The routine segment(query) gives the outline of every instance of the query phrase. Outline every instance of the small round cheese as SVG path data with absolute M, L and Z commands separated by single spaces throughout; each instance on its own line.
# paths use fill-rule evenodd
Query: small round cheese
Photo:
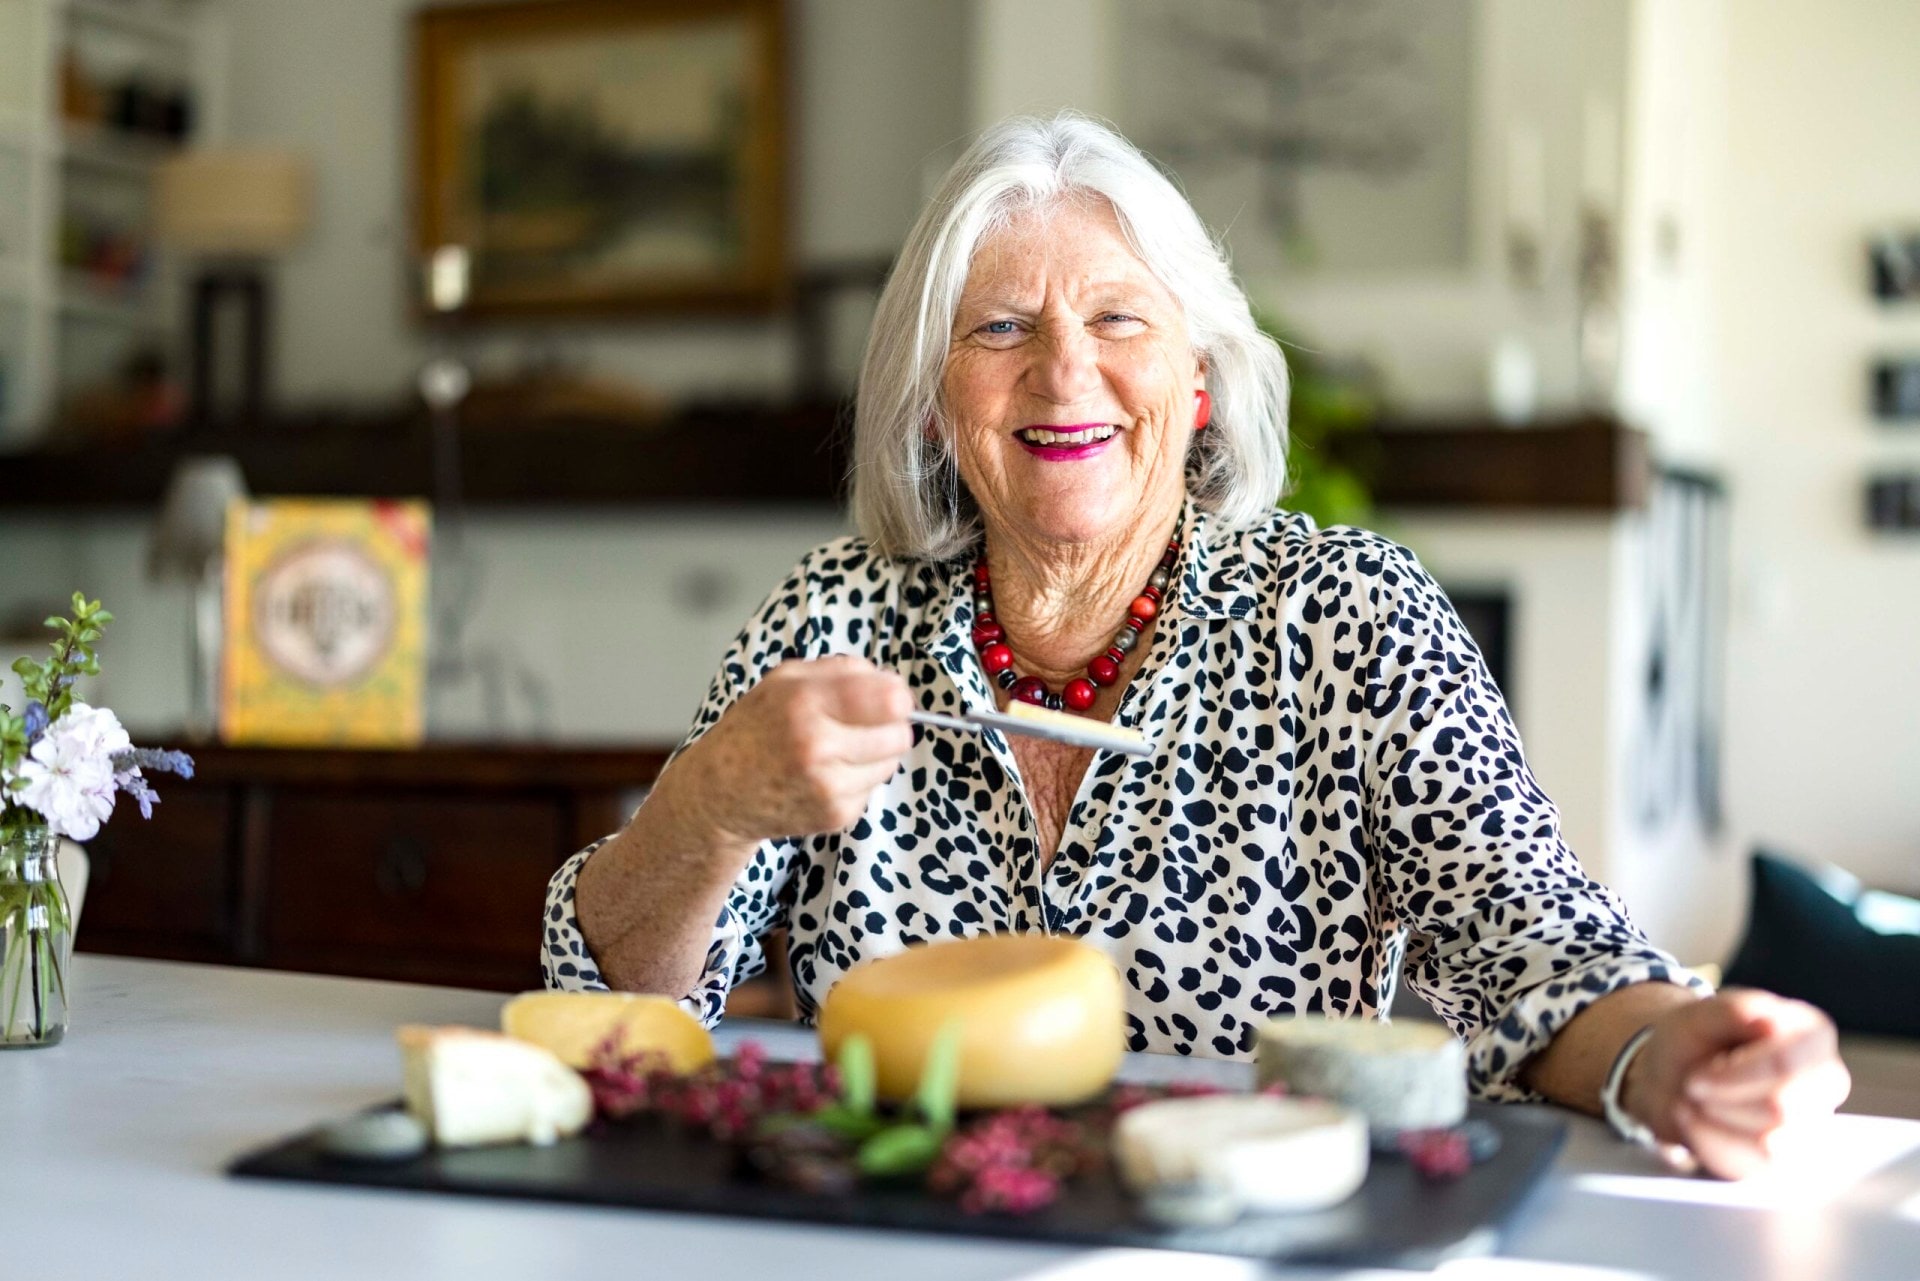
M 713 1061 L 716 1052 L 707 1029 L 670 998 L 656 995 L 608 992 L 539 991 L 520 994 L 507 1002 L 501 1011 L 502 1032 L 543 1047 L 574 1068 L 588 1067 L 602 1044 L 612 1037 L 623 1055 L 651 1052 L 662 1056 L 671 1072 L 687 1074 Z
M 960 1026 L 959 1106 L 998 1107 L 1029 1103 L 1067 1105 L 1095 1097 L 1112 1081 L 1124 1054 L 1125 1020 L 1121 978 L 1100 951 L 1078 940 L 1037 934 L 1005 934 L 925 944 L 855 966 L 826 995 L 818 1021 L 823 1052 L 831 1060 L 849 1035 L 864 1034 L 872 1046 L 879 1096 L 899 1101 L 913 1094 L 934 1038 L 951 1022 Z
M 1271 1019 L 1259 1032 L 1257 1078 L 1262 1085 L 1278 1081 L 1294 1094 L 1332 1098 L 1364 1114 L 1373 1128 L 1384 1132 L 1455 1126 L 1465 1117 L 1467 1099 L 1464 1045 L 1442 1024 L 1418 1021 L 1391 1022 L 1310 1015 L 1287 1015 Z
M 1224 1190 L 1249 1210 L 1275 1212 L 1321 1209 L 1347 1199 L 1364 1183 L 1369 1161 L 1368 1129 L 1364 1117 L 1329 1101 L 1248 1095 L 1218 1095 L 1155 1101 L 1127 1111 L 1115 1123 L 1111 1147 L 1125 1184 L 1146 1199 L 1164 1189 L 1197 1185 Z
M 355 1161 L 396 1163 L 420 1155 L 428 1147 L 429 1137 L 423 1124 L 408 1112 L 384 1110 L 359 1114 L 328 1125 L 319 1132 L 319 1147 L 327 1155 Z

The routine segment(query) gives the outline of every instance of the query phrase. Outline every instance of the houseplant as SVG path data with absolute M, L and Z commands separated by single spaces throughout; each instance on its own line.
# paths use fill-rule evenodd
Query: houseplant
M 79 677 L 100 671 L 95 646 L 113 615 L 76 592 L 72 618 L 51 617 L 45 621 L 56 633 L 48 660 L 19 659 L 12 668 L 24 684 L 25 702 L 19 712 L 0 703 L 0 1048 L 52 1045 L 63 1039 L 68 1013 L 67 973 L 72 941 L 72 917 L 55 861 L 61 840 L 88 841 L 111 815 L 118 792 L 133 798 L 146 818 L 158 799 L 147 782 L 148 771 L 192 776 L 192 760 L 183 753 L 135 748 L 113 712 L 75 700 L 74 686 Z

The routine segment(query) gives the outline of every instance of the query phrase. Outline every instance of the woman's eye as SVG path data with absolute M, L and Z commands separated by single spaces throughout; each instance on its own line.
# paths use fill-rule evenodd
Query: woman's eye
M 1101 317 L 1103 323 L 1114 324 L 1137 323 L 1139 318 L 1125 313 L 1107 313 Z
M 991 335 L 1001 336 L 1010 335 L 1016 331 L 1016 323 L 1010 320 L 995 320 L 987 323 L 981 327 L 980 332 Z

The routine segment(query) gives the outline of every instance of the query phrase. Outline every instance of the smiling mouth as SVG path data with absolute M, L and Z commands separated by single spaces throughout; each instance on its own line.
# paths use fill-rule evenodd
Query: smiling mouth
M 1042 427 L 1032 427 L 1024 428 L 1015 433 L 1017 439 L 1028 445 L 1059 446 L 1075 446 L 1095 443 L 1109 439 L 1117 433 L 1118 428 L 1111 424 L 1099 424 L 1062 430 Z

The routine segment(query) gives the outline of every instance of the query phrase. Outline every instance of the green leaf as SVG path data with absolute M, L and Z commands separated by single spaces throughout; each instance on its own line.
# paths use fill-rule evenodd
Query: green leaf
M 885 1123 L 874 1111 L 856 1112 L 843 1102 L 810 1114 L 806 1120 L 843 1138 L 856 1143 L 863 1141 L 885 1127 Z
M 876 1087 L 874 1060 L 871 1044 L 863 1034 L 853 1034 L 843 1042 L 837 1060 L 843 1102 L 847 1109 L 857 1115 L 871 1115 L 875 1109 Z
M 862 1143 L 856 1155 L 856 1165 L 862 1174 L 875 1177 L 897 1177 L 917 1173 L 931 1165 L 941 1149 L 945 1134 L 928 1126 L 916 1125 L 896 1125 L 880 1130 Z
M 33 679 L 40 675 L 40 665 L 29 658 L 23 657 L 15 660 L 10 669 L 16 674 L 27 680 Z
M 930 1045 L 914 1098 L 915 1105 L 931 1127 L 943 1133 L 951 1129 L 955 1118 L 960 1069 L 960 1054 L 963 1026 L 955 1019 L 943 1026 Z

